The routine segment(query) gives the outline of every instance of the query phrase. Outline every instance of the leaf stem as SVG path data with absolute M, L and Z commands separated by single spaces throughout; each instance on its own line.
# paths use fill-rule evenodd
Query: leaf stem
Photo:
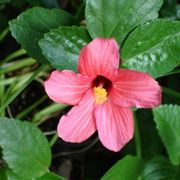
M 136 114 L 136 112 L 134 112 L 134 116 L 135 130 L 135 138 L 136 150 L 137 156 L 140 160 L 142 156 L 141 143 L 140 135 L 139 130 L 138 122 Z
M 20 88 L 8 99 L 7 100 L 1 107 L 0 110 L 1 113 L 14 99 L 27 87 L 35 78 L 45 67 L 47 65 L 42 64 L 44 65 L 42 65 L 37 69 L 36 70 L 32 75 L 21 87 L 22 88 Z

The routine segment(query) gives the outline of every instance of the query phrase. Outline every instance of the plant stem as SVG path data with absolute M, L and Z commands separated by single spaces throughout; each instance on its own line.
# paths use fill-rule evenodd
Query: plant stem
M 5 99 L 3 99 L 5 92 L 5 87 L 6 86 L 2 85 L 0 87 L 0 106 L 2 106 L 2 105 L 4 101 L 3 100 Z M 0 116 L 2 117 L 5 116 L 5 111 L 1 111 L 3 112 L 0 112 Z M 5 78 L 4 74 L 0 75 L 0 80 L 4 80 Z
M 39 125 L 44 122 L 44 119 L 41 117 L 44 117 L 48 115 L 48 116 L 53 113 L 66 107 L 68 106 L 64 104 L 60 104 L 54 103 L 50 105 L 44 109 L 38 112 L 32 119 L 33 124 L 34 123 L 38 123 L 36 124 Z
M 7 112 L 10 118 L 14 118 L 12 114 L 9 106 L 7 108 Z
M 48 136 L 56 134 L 58 132 L 55 130 L 51 130 L 53 131 L 44 132 L 42 133 L 46 136 Z
M 9 31 L 9 27 L 7 27 L 0 35 L 0 42 L 3 40 L 8 33 Z
M 2 68 L 0 68 L 0 73 L 5 73 L 19 69 L 27 66 L 30 66 L 36 63 L 35 59 L 31 58 L 25 58 L 27 59 L 23 59 L 16 61 L 15 61 L 12 63 L 5 64 L 5 67 L 2 66 Z
M 180 93 L 177 92 L 169 88 L 165 87 L 163 87 L 163 92 L 166 94 L 174 97 L 180 99 Z
M 3 60 L 0 61 L 0 64 L 2 64 L 9 61 L 21 56 L 27 54 L 27 53 L 24 49 L 20 49 L 14 52 L 8 56 Z
M 18 83 L 16 82 L 21 81 L 28 76 L 32 75 L 33 73 L 30 72 L 29 74 L 29 72 L 20 76 L 19 75 L 12 77 L 11 77 L 4 79 L 0 80 L 0 86 L 12 85 L 10 84 L 14 83 Z
M 1 107 L 0 110 L 1 113 L 14 99 L 27 87 L 35 78 L 45 67 L 47 65 L 42 64 L 44 65 L 42 65 L 37 69 L 35 71 L 32 75 L 21 87 L 22 88 L 20 88 L 8 99 L 7 100 Z
M 47 99 L 47 96 L 46 95 L 44 96 L 37 100 L 37 101 L 27 108 L 19 113 L 20 114 L 17 114 L 15 118 L 18 119 L 20 119 L 24 117 L 29 113 L 35 108 L 43 102 L 43 101 Z
M 52 138 L 50 141 L 50 146 L 53 147 L 53 146 L 56 142 L 58 138 L 57 132 Z
M 135 130 L 135 138 L 136 150 L 137 156 L 140 160 L 142 156 L 141 144 L 141 141 L 139 131 L 138 122 L 136 114 L 136 112 L 134 112 L 134 116 Z
M 82 153 L 88 150 L 96 144 L 99 140 L 98 136 L 97 138 L 94 139 L 91 144 L 90 144 L 84 148 L 80 150 L 73 151 L 67 152 L 62 152 L 57 154 L 52 157 L 55 158 L 56 158 L 60 156 L 64 156 L 71 155 L 75 154 Z
M 14 80 L 6 90 L 6 93 L 3 98 L 4 102 L 6 102 L 17 90 L 21 88 L 26 81 L 28 81 L 28 80 L 33 74 L 33 72 L 29 73 L 26 74 L 22 76 L 24 77 L 14 79 Z

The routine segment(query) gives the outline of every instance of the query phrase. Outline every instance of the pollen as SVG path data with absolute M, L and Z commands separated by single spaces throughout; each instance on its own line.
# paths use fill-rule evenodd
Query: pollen
M 95 87 L 93 90 L 93 94 L 95 98 L 95 100 L 97 104 L 101 104 L 105 102 L 107 99 L 107 93 L 106 89 L 105 89 L 101 87 Z

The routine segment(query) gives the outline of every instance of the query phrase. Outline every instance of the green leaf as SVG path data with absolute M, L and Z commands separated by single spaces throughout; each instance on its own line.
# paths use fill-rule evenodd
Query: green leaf
M 6 170 L 4 168 L 0 168 L 0 179 L 3 180 L 9 180 L 7 179 Z
M 43 56 L 40 48 L 38 45 L 38 41 L 42 38 L 43 38 L 44 34 L 48 32 L 52 29 L 56 28 L 62 25 L 69 25 L 76 24 L 75 20 L 71 15 L 64 11 L 63 10 L 55 9 L 50 10 L 38 7 L 34 7 L 34 8 L 28 10 L 19 15 L 17 19 L 10 21 L 9 26 L 10 24 L 10 29 L 14 38 L 22 45 L 24 49 L 26 49 L 29 55 L 34 58 L 38 61 L 43 63 L 47 63 L 47 61 Z
M 102 178 L 102 180 L 111 180 L 109 179 L 116 180 L 116 179 L 127 180 L 136 179 L 140 174 L 143 168 L 143 162 L 136 157 L 135 157 L 128 155 L 126 157 L 121 160 L 120 160 L 109 170 L 107 172 Z
M 180 164 L 180 115 L 180 106 L 174 105 L 162 105 L 152 110 L 154 114 L 154 119 L 157 125 L 157 128 L 164 144 L 165 145 L 171 161 L 172 163 L 172 164 L 176 165 Z
M 0 169 L 0 180 L 22 180 L 22 177 L 21 177 L 16 174 L 11 170 L 7 169 Z M 23 177 L 23 180 L 65 180 L 64 178 L 56 175 L 56 174 L 51 173 L 47 173 L 42 176 L 37 178 L 29 178 L 31 179 Z
M 123 65 L 130 69 L 146 72 L 150 74 L 154 77 L 159 77 L 165 73 L 170 71 L 180 63 L 179 53 L 180 51 L 180 22 L 176 21 L 166 20 L 156 20 L 139 27 L 132 32 L 127 39 L 124 44 L 121 52 L 121 56 Z
M 134 28 L 139 25 L 149 21 L 150 20 L 155 19 L 158 17 L 158 13 L 157 13 L 161 6 L 163 1 L 161 0 L 110 0 L 112 1 L 106 0 L 87 0 L 86 3 L 86 9 L 85 11 L 87 23 L 87 28 L 92 38 L 101 37 L 112 37 L 116 38 L 117 42 L 121 43 L 127 34 Z
M 161 156 L 156 156 L 158 157 L 155 157 L 148 162 L 147 163 L 143 171 L 141 179 L 144 180 L 176 180 L 180 179 L 180 174 L 178 170 L 178 167 L 172 165 L 169 161 L 169 160 Z
M 3 151 L 3 158 L 6 162 L 7 163 L 9 168 L 13 170 L 13 172 L 23 177 L 27 177 L 30 178 L 42 176 L 43 174 L 47 172 L 51 161 L 51 152 L 49 144 L 47 140 L 38 128 L 32 124 L 28 122 L 22 122 L 18 120 L 11 119 L 5 118 L 0 118 L 0 146 L 2 147 Z
M 22 180 L 22 177 L 19 176 L 13 172 L 11 171 L 13 170 L 5 169 L 4 170 L 4 177 L 0 180 Z M 31 179 L 30 179 L 23 177 L 23 180 L 33 180 Z
M 66 180 L 64 178 L 56 175 L 52 173 L 47 173 L 41 177 L 37 178 L 36 180 Z
M 77 68 L 77 62 L 79 54 L 81 48 L 85 45 L 91 40 L 88 33 L 86 29 L 81 27 L 61 27 L 57 29 L 54 29 L 45 35 L 43 39 L 41 40 L 40 40 L 39 44 L 42 50 L 44 56 L 47 58 L 51 65 L 57 69 L 70 69 L 75 71 Z

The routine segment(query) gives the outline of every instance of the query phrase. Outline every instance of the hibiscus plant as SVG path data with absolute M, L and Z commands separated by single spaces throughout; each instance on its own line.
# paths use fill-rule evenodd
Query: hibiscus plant
M 4 1 L 0 2 L 1 8 L 8 8 L 8 4 L 22 11 L 15 19 L 10 19 L 8 27 L 0 35 L 0 43 L 5 41 L 9 31 L 21 48 L 10 54 L 1 61 L 0 74 L 0 162 L 0 180 L 50 180 L 73 179 L 131 180 L 140 179 L 145 180 L 180 179 L 180 107 L 179 80 L 178 76 L 180 60 L 180 37 L 179 6 L 176 0 L 79 0 L 61 2 L 56 0 L 50 1 L 43 0 L 31 1 Z M 79 176 L 72 177 L 69 168 L 65 169 L 65 174 L 62 169 L 66 161 L 75 157 L 81 159 L 81 156 L 86 157 L 87 161 L 84 172 Z M 37 102 L 22 108 L 18 113 L 19 104 L 23 104 L 23 99 L 30 101 L 33 92 Z M 102 154 L 113 159 L 110 163 L 106 163 L 106 158 L 98 159 Z M 38 82 L 38 86 L 28 89 L 34 81 Z M 76 167 L 72 166 L 71 171 L 76 171 Z M 93 150 L 93 158 L 88 157 Z M 25 89 L 30 93 L 25 95 Z M 39 97 L 38 92 L 44 96 Z M 71 146 L 75 147 L 72 152 Z

